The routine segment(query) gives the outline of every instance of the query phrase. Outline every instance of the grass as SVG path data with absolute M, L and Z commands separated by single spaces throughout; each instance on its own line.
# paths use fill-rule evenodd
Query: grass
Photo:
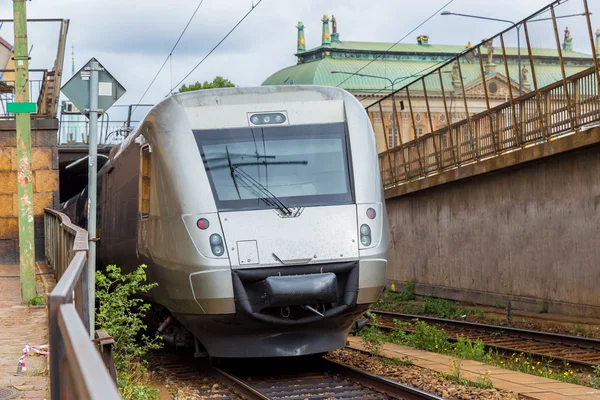
M 501 354 L 490 349 L 486 350 L 484 344 L 480 340 L 474 341 L 464 337 L 459 337 L 456 343 L 450 342 L 445 331 L 422 321 L 417 320 L 414 327 L 415 331 L 411 334 L 406 331 L 407 323 L 401 323 L 396 321 L 397 329 L 393 329 L 388 336 L 374 326 L 370 326 L 369 330 L 363 338 L 363 342 L 367 340 L 375 341 L 379 354 L 384 342 L 399 344 L 463 359 L 478 361 L 490 365 L 574 384 L 600 388 L 600 365 L 594 369 L 595 375 L 591 377 L 587 375 L 575 373 L 567 361 L 557 366 L 551 358 L 539 360 L 525 353 L 514 353 L 509 356 Z M 460 366 L 453 363 L 452 374 L 446 374 L 447 379 L 456 383 L 465 384 L 460 375 Z M 474 382 L 470 382 L 470 386 L 485 388 L 492 388 L 490 377 L 483 375 Z
M 411 279 L 406 285 L 403 291 L 395 292 L 386 290 L 380 299 L 377 303 L 377 308 L 384 310 L 394 310 L 409 314 L 428 315 L 444 318 L 463 318 L 470 315 L 474 315 L 484 320 L 484 315 L 483 311 L 467 307 L 459 307 L 453 302 L 447 300 L 427 297 L 422 304 L 416 303 L 417 298 L 414 292 L 415 282 Z

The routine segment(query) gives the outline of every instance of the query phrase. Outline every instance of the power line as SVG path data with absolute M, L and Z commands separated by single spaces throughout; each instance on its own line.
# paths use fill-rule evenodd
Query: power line
M 259 0 L 256 4 L 253 4 L 251 9 L 242 17 L 224 37 L 220 40 L 200 62 L 194 66 L 186 76 L 170 89 L 169 93 L 166 94 L 165 97 L 169 95 L 174 89 L 185 81 L 204 61 L 219 47 L 221 43 L 225 41 L 230 34 L 242 23 L 263 0 Z
M 457 54 L 452 56 L 446 59 L 426 67 L 407 77 L 399 81 L 402 82 L 414 77 L 422 77 L 424 71 L 431 70 L 443 64 L 445 64 L 461 54 L 462 53 Z M 376 92 L 367 95 L 361 96 L 361 101 L 367 99 L 376 95 L 387 89 L 392 87 L 391 85 L 383 87 Z M 396 90 L 395 93 L 401 90 L 405 87 L 410 85 L 417 80 L 411 82 Z M 375 101 L 375 102 L 364 108 L 371 107 L 379 101 Z
M 150 83 L 143 94 L 140 99 L 137 103 L 140 104 L 147 93 L 155 81 L 166 64 L 172 56 L 173 53 L 188 28 L 198 11 L 204 0 L 200 0 L 200 1 L 187 23 L 168 55 Z M 137 108 L 137 104 L 132 112 Z
M 357 71 L 353 73 L 335 87 L 338 87 L 347 81 L 351 78 L 356 74 L 359 73 L 372 63 L 377 60 L 406 38 L 413 33 L 422 26 L 435 16 L 441 11 L 448 6 L 456 0 L 451 0 L 443 6 L 437 10 L 426 19 L 395 43 L 385 50 L 383 54 L 377 56 L 372 60 L 371 60 Z

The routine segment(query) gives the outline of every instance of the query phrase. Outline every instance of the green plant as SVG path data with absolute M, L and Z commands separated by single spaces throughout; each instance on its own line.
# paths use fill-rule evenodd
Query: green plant
M 548 313 L 548 307 L 549 309 L 548 303 L 544 302 L 545 303 L 540 304 L 538 308 L 538 312 L 541 313 Z
M 455 303 L 447 300 L 434 298 L 427 298 L 419 311 L 420 314 L 429 315 L 434 315 L 446 318 L 459 318 L 470 315 L 476 315 L 481 318 L 485 318 L 483 311 L 474 309 L 457 307 Z
M 146 326 L 142 321 L 152 306 L 138 296 L 147 292 L 158 284 L 146 284 L 145 264 L 129 274 L 123 274 L 120 268 L 114 265 L 106 267 L 106 272 L 96 271 L 96 297 L 98 304 L 96 315 L 96 328 L 103 329 L 112 336 L 116 343 L 114 355 L 115 365 L 118 372 L 117 382 L 121 393 L 124 398 L 130 400 L 153 399 L 157 398 L 158 391 L 148 387 L 148 372 L 144 358 L 149 351 L 163 347 L 162 343 L 158 337 L 150 337 L 145 334 Z
M 405 343 L 410 346 L 429 351 L 441 353 L 445 353 L 449 350 L 450 346 L 447 333 L 422 321 L 416 321 L 414 333 L 406 337 Z
M 474 342 L 462 336 L 459 336 L 456 343 L 453 346 L 454 350 L 454 354 L 458 357 L 464 359 L 475 360 L 479 360 L 484 358 L 486 354 L 484 343 L 480 339 Z
M 42 305 L 45 303 L 45 299 L 44 296 L 35 296 L 29 301 L 29 305 L 33 306 L 37 306 Z
M 382 358 L 381 360 L 384 365 L 410 366 L 413 365 L 413 361 L 407 356 L 403 356 L 402 358 Z
M 375 321 L 372 321 L 373 325 L 368 326 L 362 329 L 360 333 L 361 340 L 366 349 L 374 355 L 376 356 L 380 356 L 382 344 L 386 341 L 386 336 L 378 327 L 374 325 Z
M 575 333 L 579 335 L 584 335 L 586 334 L 586 330 L 585 326 L 584 326 L 580 324 L 575 324 L 574 329 Z
M 598 366 L 593 367 L 593 370 L 594 374 L 592 379 L 593 385 L 596 388 L 600 388 L 600 365 L 596 365 Z

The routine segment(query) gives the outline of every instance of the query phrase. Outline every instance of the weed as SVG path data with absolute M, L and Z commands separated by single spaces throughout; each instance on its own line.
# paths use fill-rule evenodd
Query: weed
M 45 300 L 44 296 L 35 296 L 29 301 L 29 305 L 32 306 L 39 306 L 45 304 Z
M 450 368 L 451 374 L 443 374 L 442 377 L 451 382 L 456 384 L 478 388 L 483 389 L 493 389 L 494 387 L 493 383 L 490 378 L 491 373 L 489 370 L 483 375 L 477 377 L 475 381 L 471 381 L 462 377 L 461 372 L 461 363 L 453 359 L 452 364 Z
M 574 329 L 575 333 L 580 335 L 584 335 L 586 334 L 586 330 L 585 326 L 584 326 L 580 324 L 576 324 L 574 327 Z
M 151 306 L 137 295 L 147 292 L 158 285 L 146 283 L 145 264 L 129 274 L 123 274 L 118 266 L 112 265 L 106 268 L 106 272 L 96 271 L 96 297 L 98 301 L 98 306 L 96 314 L 96 328 L 104 329 L 116 342 L 114 357 L 118 375 L 117 382 L 122 396 L 128 400 L 157 399 L 158 391 L 148 386 L 148 372 L 144 358 L 149 351 L 163 347 L 158 338 L 145 335 L 146 326 L 142 322 Z
M 401 358 L 382 358 L 381 360 L 384 365 L 390 365 L 405 366 L 409 366 L 413 365 L 413 362 L 409 357 L 405 356 Z
M 482 341 L 478 340 L 474 342 L 469 339 L 459 336 L 457 342 L 453 345 L 454 350 L 454 354 L 458 357 L 462 359 L 475 360 L 479 360 L 484 358 L 486 354 L 485 347 Z
M 382 298 L 378 302 L 378 307 L 385 309 L 393 309 L 398 307 L 403 304 L 415 299 L 414 288 L 415 290 L 415 280 L 411 278 L 406 284 L 403 290 L 399 292 L 390 291 L 386 290 L 383 294 Z
M 414 333 L 406 337 L 405 343 L 410 346 L 429 351 L 441 353 L 447 352 L 451 347 L 449 342 L 447 333 L 422 321 L 416 321 Z
M 434 298 L 427 298 L 421 308 L 419 314 L 430 315 L 435 315 L 446 318 L 461 318 L 470 315 L 476 315 L 481 318 L 485 318 L 483 311 L 470 308 L 465 308 L 457 307 L 455 303 L 447 300 Z
M 538 312 L 541 313 L 548 313 L 548 307 L 549 309 L 548 303 L 544 302 L 545 303 L 540 304 L 538 308 Z
M 593 386 L 596 388 L 600 388 L 600 365 L 596 365 L 598 366 L 593 367 L 594 375 L 592 379 Z
M 364 328 L 360 332 L 360 336 L 364 346 L 371 353 L 376 356 L 380 356 L 382 344 L 386 341 L 386 336 L 376 325 L 371 325 Z

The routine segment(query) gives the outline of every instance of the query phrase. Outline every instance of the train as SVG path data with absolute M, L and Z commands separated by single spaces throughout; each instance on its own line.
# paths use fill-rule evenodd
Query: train
M 220 358 L 280 357 L 319 354 L 343 347 L 353 323 L 377 300 L 385 285 L 390 238 L 374 134 L 370 121 L 359 101 L 345 90 L 330 87 L 292 85 L 202 90 L 172 95 L 152 108 L 134 131 L 110 151 L 109 159 L 98 172 L 97 267 L 116 264 L 126 273 L 145 263 L 148 280 L 159 285 L 149 292 L 152 301 L 195 337 L 197 352 Z M 86 224 L 88 202 L 86 191 L 63 205 L 63 210 L 82 226 Z

